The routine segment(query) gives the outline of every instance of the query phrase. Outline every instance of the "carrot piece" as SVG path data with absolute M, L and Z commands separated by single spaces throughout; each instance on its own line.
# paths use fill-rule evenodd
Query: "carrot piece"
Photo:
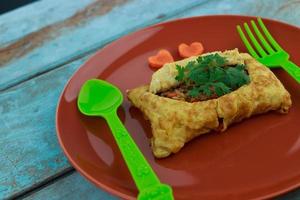
M 159 51 L 156 55 L 152 56 L 149 57 L 148 60 L 150 66 L 154 68 L 159 68 L 163 66 L 164 64 L 169 63 L 174 61 L 173 57 L 169 51 L 164 49 L 163 49 Z
M 189 45 L 185 44 L 186 43 L 182 43 L 178 46 L 178 50 L 181 57 L 186 58 L 193 56 L 201 55 L 203 53 L 204 49 L 203 45 L 201 44 L 203 43 L 198 42 L 194 42 Z
M 172 97 L 176 97 L 177 95 L 177 93 L 175 92 L 168 92 L 167 95 L 167 97 L 172 98 Z

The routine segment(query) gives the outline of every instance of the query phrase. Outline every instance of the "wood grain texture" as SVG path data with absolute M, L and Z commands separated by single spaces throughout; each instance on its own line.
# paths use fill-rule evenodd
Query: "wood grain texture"
M 0 199 L 15 195 L 30 189 L 31 187 L 40 183 L 44 180 L 61 172 L 70 166 L 63 154 L 59 146 L 56 138 L 55 125 L 55 112 L 58 98 L 63 87 L 67 80 L 71 75 L 88 57 L 85 57 L 70 64 L 26 82 L 19 87 L 13 88 L 6 92 L 0 94 L 0 145 L 1 149 L 0 154 Z
M 59 30 L 66 29 L 70 29 L 80 25 L 97 16 L 105 14 L 112 10 L 113 7 L 120 5 L 126 2 L 128 0 L 97 0 L 76 13 L 70 17 L 64 20 L 44 27 L 38 31 L 31 33 L 12 43 L 0 49 L 0 66 L 2 66 L 11 60 L 19 58 L 23 56 L 37 48 L 47 41 L 53 39 L 58 36 L 62 32 Z
M 23 199 L 26 200 L 63 200 L 61 199 L 70 200 L 117 200 L 117 198 L 111 195 L 104 191 L 100 190 L 95 186 L 90 183 L 80 175 L 76 172 L 62 179 L 56 183 L 52 184 L 41 190 Z
M 126 0 L 99 0 L 78 10 L 76 13 L 67 18 L 44 27 L 36 31 L 23 36 L 9 44 L 0 46 L 0 73 L 2 77 L 0 80 L 0 90 L 2 90 L 43 72 L 50 70 L 84 54 L 95 50 L 119 37 L 135 30 L 157 22 L 183 12 L 188 9 L 201 4 L 204 0 L 174 0 L 162 1 L 144 0 L 124 1 Z M 39 16 L 42 24 L 42 19 L 51 14 L 51 10 Z M 61 6 L 68 4 L 72 4 L 73 0 L 65 0 L 61 2 Z M 36 11 L 29 6 L 25 8 L 29 14 Z M 85 13 L 88 15 L 82 15 L 79 13 Z M 19 20 L 18 23 L 23 23 Z
M 64 20 L 75 14 L 79 10 L 85 7 L 93 2 L 95 0 L 86 0 L 74 1 L 66 3 L 62 3 L 61 1 L 45 0 L 41 0 L 43 1 L 38 1 L 19 8 L 11 12 L 8 12 L 0 16 L 0 46 L 4 46 L 13 42 L 31 33 L 43 28 L 47 26 Z M 46 15 L 47 13 L 47 17 L 43 17 Z
M 171 0 L 153 4 L 152 0 L 130 2 L 121 7 L 125 0 L 112 1 L 106 0 L 109 4 L 102 1 L 92 3 L 90 4 L 99 6 L 91 6 L 84 4 L 85 8 L 76 7 L 63 13 L 70 12 L 69 17 L 65 18 L 57 17 L 62 21 L 55 21 L 53 16 L 60 16 L 56 11 L 58 7 L 68 6 L 74 4 L 66 1 L 62 4 L 53 6 L 50 3 L 43 5 L 52 7 L 38 17 L 35 13 L 37 9 L 28 7 L 29 12 L 41 21 L 35 25 L 41 27 L 39 30 L 25 34 L 17 40 L 7 45 L 0 46 L 0 72 L 4 78 L 0 79 L 0 91 L 27 79 L 35 75 L 52 69 L 87 52 L 93 51 L 115 39 L 134 30 L 159 21 L 164 19 L 199 15 L 214 14 L 234 14 L 257 15 L 279 19 L 299 26 L 300 6 L 299 0 L 275 0 L 255 1 L 249 0 L 243 1 L 233 0 L 211 1 L 207 2 L 203 0 L 199 1 L 189 1 L 177 0 L 174 4 Z M 9 18 L 8 21 L 0 28 L 0 33 L 4 32 L 4 40 L 8 36 L 10 32 L 1 30 L 11 30 L 4 26 L 10 23 Z M 48 18 L 48 14 L 54 23 L 47 26 L 42 26 L 44 18 Z M 80 13 L 89 13 L 86 18 L 91 20 L 85 20 Z M 109 11 L 113 12 L 103 16 L 101 14 Z M 114 24 L 113 28 L 110 22 L 113 18 Z M 0 15 L 0 22 L 5 21 L 6 17 L 2 20 Z M 24 24 L 20 20 L 15 23 Z M 18 26 L 14 26 L 15 34 Z M 192 6 L 196 7 L 190 11 L 189 10 Z M 112 7 L 119 6 L 111 11 Z M 28 18 L 25 18 L 29 25 Z M 74 9 L 78 9 L 76 13 Z M 294 12 L 290 12 L 291 8 Z M 10 37 L 14 37 L 13 33 Z M 27 63 L 31 63 L 29 67 Z
M 110 41 L 137 28 L 173 17 L 179 17 L 219 13 L 235 13 L 257 15 L 267 15 L 282 20 L 299 25 L 299 4 L 295 1 L 276 1 L 276 5 L 269 0 L 262 2 L 257 0 L 233 1 L 224 0 L 207 2 L 188 10 L 199 3 L 187 1 L 164 1 L 163 4 L 158 3 L 154 5 L 153 1 L 145 0 L 143 1 L 131 1 L 119 7 L 114 8 L 104 15 L 92 19 L 69 30 L 62 30 L 58 37 L 50 39 L 27 54 L 3 66 L 0 70 L 0 88 L 5 88 L 27 78 L 48 70 L 60 67 L 56 69 L 22 83 L 17 86 L 0 93 L 0 145 L 1 149 L 0 154 L 0 199 L 10 197 L 24 192 L 48 179 L 62 172 L 70 167 L 57 142 L 54 125 L 54 115 L 57 101 L 64 84 L 74 71 L 86 60 L 87 56 L 61 67 L 62 64 L 66 62 L 96 49 Z M 79 196 L 90 189 L 89 183 L 82 181 L 78 186 L 84 189 L 77 189 Z M 73 190 L 67 180 L 62 183 L 58 182 L 59 186 L 52 185 L 56 188 L 65 186 L 66 193 Z M 53 194 L 53 189 L 47 187 L 40 191 L 46 196 Z M 152 5 L 158 10 L 150 12 L 145 9 Z M 112 20 L 116 23 L 116 27 L 107 26 Z M 31 11 L 31 7 L 27 6 L 27 12 Z M 167 10 L 162 5 L 169 6 Z M 62 20 L 53 21 L 54 24 Z M 88 5 L 86 0 L 84 6 Z M 278 12 L 279 7 L 282 11 Z M 0 21 L 4 18 L 0 17 Z
M 247 15 L 258 16 L 275 19 L 298 26 L 300 26 L 300 0 L 267 0 L 261 1 L 255 0 L 245 0 L 241 1 L 235 0 L 226 0 L 218 1 L 214 0 L 210 1 L 203 5 L 194 7 L 194 8 L 185 12 L 175 17 L 188 17 L 201 15 L 224 14 L 230 14 Z

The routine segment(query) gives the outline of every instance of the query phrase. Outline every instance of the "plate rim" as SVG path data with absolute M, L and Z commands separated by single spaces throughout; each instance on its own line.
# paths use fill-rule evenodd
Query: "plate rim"
M 135 197 L 130 196 L 110 187 L 103 183 L 98 181 L 89 174 L 82 169 L 73 159 L 68 152 L 60 136 L 58 121 L 58 116 L 60 112 L 61 102 L 65 91 L 76 74 L 80 73 L 80 72 L 87 63 L 97 55 L 97 53 L 104 50 L 112 45 L 133 35 L 146 30 L 152 28 L 166 24 L 173 23 L 180 21 L 192 20 L 205 18 L 226 17 L 231 17 L 236 18 L 245 17 L 250 19 L 260 17 L 264 20 L 270 21 L 276 23 L 282 24 L 289 27 L 297 29 L 300 33 L 300 26 L 293 25 L 283 21 L 276 19 L 265 17 L 251 15 L 247 15 L 239 14 L 241 15 L 233 14 L 211 14 L 207 15 L 201 15 L 189 17 L 179 18 L 165 21 L 153 24 L 147 26 L 136 30 L 120 37 L 106 44 L 101 48 L 101 47 L 91 54 L 88 59 L 81 64 L 72 74 L 65 84 L 59 96 L 57 103 L 55 114 L 55 129 L 57 138 L 60 146 L 63 152 L 70 163 L 76 170 L 80 174 L 89 181 L 93 183 L 98 189 L 102 189 L 112 195 L 125 199 L 135 199 Z M 280 190 L 264 195 L 254 198 L 257 199 L 267 199 L 281 195 L 298 188 L 300 189 L 300 178 L 298 183 Z

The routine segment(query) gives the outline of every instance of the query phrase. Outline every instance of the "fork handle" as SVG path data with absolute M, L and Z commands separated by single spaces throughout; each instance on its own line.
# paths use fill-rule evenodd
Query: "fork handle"
M 281 65 L 287 73 L 288 72 L 298 83 L 299 85 L 300 83 L 300 67 L 298 66 L 294 63 L 290 61 L 287 61 L 281 64 Z

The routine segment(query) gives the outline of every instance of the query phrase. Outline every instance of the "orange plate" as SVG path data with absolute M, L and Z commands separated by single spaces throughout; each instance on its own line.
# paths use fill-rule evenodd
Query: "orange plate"
M 288 115 L 281 115 L 274 112 L 254 117 L 232 126 L 224 133 L 212 133 L 201 136 L 191 141 L 178 153 L 167 158 L 158 160 L 153 157 L 149 144 L 149 139 L 151 135 L 150 123 L 144 119 L 142 113 L 131 105 L 126 97 L 119 111 L 119 115 L 134 139 L 162 181 L 173 186 L 176 200 L 185 199 L 246 199 L 271 197 L 300 186 L 300 86 L 281 69 L 274 69 L 275 73 L 292 95 L 293 105 Z M 110 44 L 96 53 L 75 73 L 66 86 L 61 96 L 58 107 L 56 119 L 57 132 L 60 143 L 69 160 L 78 171 L 95 184 L 109 192 L 126 199 L 134 199 L 137 194 L 137 190 L 111 134 L 104 120 L 100 118 L 85 117 L 78 112 L 76 104 L 77 96 L 81 85 L 90 78 L 99 78 L 107 80 L 120 88 L 124 95 L 126 90 L 149 82 L 153 71 L 148 67 L 147 58 L 163 48 L 168 49 L 178 61 L 177 46 L 183 42 L 190 43 L 194 41 L 201 41 L 205 47 L 206 52 L 238 48 L 244 53 L 246 50 L 236 31 L 236 25 L 248 22 L 255 17 L 228 16 L 209 16 L 181 19 L 152 26 L 126 36 Z M 278 42 L 289 52 L 293 61 L 300 66 L 300 51 L 299 28 L 276 21 L 265 19 L 265 23 Z

